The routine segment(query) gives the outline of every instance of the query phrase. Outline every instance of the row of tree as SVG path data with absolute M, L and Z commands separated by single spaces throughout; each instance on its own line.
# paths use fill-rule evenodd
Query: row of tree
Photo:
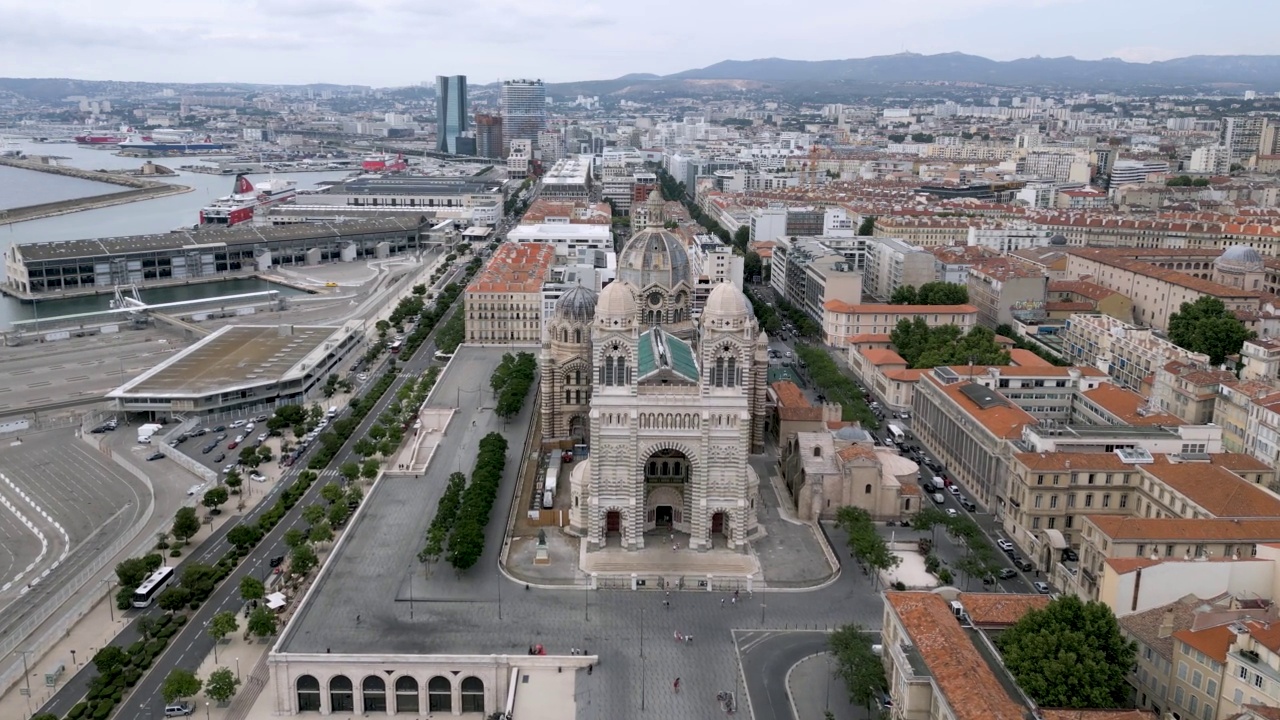
M 1182 303 L 1178 312 L 1171 314 L 1168 326 L 1168 337 L 1171 342 L 1189 351 L 1207 355 L 1211 364 L 1217 365 L 1223 363 L 1228 356 L 1238 353 L 1245 341 L 1256 337 L 1256 333 L 1248 329 L 1220 299 L 1205 295 L 1190 303 Z
M 975 326 L 966 334 L 956 325 L 929 326 L 923 318 L 917 317 L 911 320 L 901 319 L 889 336 L 898 353 L 912 369 L 927 368 L 950 365 L 1008 365 L 1011 355 L 996 343 L 994 331 L 984 326 Z
M 447 542 L 458 518 L 466 485 L 466 476 L 460 472 L 455 472 L 450 475 L 446 488 L 437 505 L 437 509 L 426 535 L 426 544 L 418 556 L 421 562 L 436 561 L 445 551 Z
M 465 571 L 478 562 L 484 550 L 485 533 L 493 505 L 496 500 L 506 460 L 507 440 L 500 434 L 495 432 L 487 435 L 480 441 L 478 455 L 469 483 L 463 493 L 457 516 L 448 540 L 448 563 L 458 571 Z
M 851 554 L 861 564 L 876 572 L 872 573 L 873 588 L 878 580 L 878 571 L 887 570 L 897 566 L 902 559 L 893 554 L 884 539 L 878 532 L 870 514 L 865 509 L 845 505 L 837 510 L 836 525 L 846 533 Z
M 842 407 L 842 419 L 846 421 L 858 421 L 866 428 L 873 429 L 879 427 L 879 421 L 871 410 L 854 380 L 842 371 L 828 353 L 822 349 L 805 344 L 796 343 L 796 353 L 805 366 L 805 372 L 827 401 L 840 403 Z
M 521 352 L 514 355 L 506 353 L 490 379 L 491 388 L 497 399 L 495 411 L 499 416 L 508 419 L 518 414 L 522 408 L 536 375 L 537 361 L 532 353 Z
M 893 292 L 890 300 L 890 304 L 915 305 L 960 305 L 969 303 L 969 298 L 966 286 L 958 284 L 938 281 L 923 284 L 918 288 L 908 285 L 901 286 Z

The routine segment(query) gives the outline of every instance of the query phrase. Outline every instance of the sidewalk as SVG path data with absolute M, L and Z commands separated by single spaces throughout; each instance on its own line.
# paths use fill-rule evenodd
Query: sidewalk
M 101 598 L 47 653 L 26 656 L 28 675 L 25 682 L 17 683 L 0 695 L 0 718 L 28 718 L 62 686 L 46 688 L 44 675 L 47 669 L 59 661 L 67 666 L 63 679 L 73 676 L 77 669 L 91 662 L 94 653 L 113 639 L 136 616 L 134 611 L 122 612 L 114 607 L 114 584 L 109 596 L 101 583 L 90 583 L 68 599 L 64 606 L 33 634 L 33 639 L 60 621 L 67 611 L 92 594 Z M 111 560 L 100 572 L 101 577 L 114 579 L 114 567 L 121 561 L 153 551 L 158 532 L 171 528 L 177 508 L 186 500 L 185 489 L 194 477 L 185 472 L 153 481 L 157 498 L 155 513 L 133 543 Z M 244 494 L 245 506 L 243 512 L 235 509 L 240 496 L 232 496 L 224 506 L 222 515 L 213 517 L 213 524 L 203 523 L 201 529 L 182 551 L 182 557 L 170 558 L 167 551 L 159 551 L 168 564 L 180 562 L 202 550 L 206 539 L 228 522 L 235 522 L 270 494 L 278 482 L 280 468 L 273 463 L 266 483 L 253 483 L 246 478 L 242 491 L 253 485 L 252 495 Z M 112 453 L 123 452 L 131 461 L 136 460 L 129 451 L 133 444 L 125 433 L 114 439 Z M 31 691 L 29 712 L 27 698 L 21 694 L 29 682 Z M 203 519 L 207 511 L 197 503 L 197 509 Z M 15 652 L 14 662 L 22 663 L 22 655 Z M 73 651 L 76 669 L 72 667 Z
M 827 652 L 806 657 L 788 671 L 786 679 L 787 693 L 797 720 L 823 720 L 825 711 L 829 710 L 836 720 L 862 720 L 868 717 L 865 708 L 850 703 L 845 682 L 834 674 L 835 666 L 834 658 Z

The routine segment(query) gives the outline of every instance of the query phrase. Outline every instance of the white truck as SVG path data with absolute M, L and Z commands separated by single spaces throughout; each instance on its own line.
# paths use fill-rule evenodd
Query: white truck
M 137 433 L 137 442 L 141 444 L 150 444 L 152 436 L 164 426 L 160 424 L 150 423 L 139 426 Z

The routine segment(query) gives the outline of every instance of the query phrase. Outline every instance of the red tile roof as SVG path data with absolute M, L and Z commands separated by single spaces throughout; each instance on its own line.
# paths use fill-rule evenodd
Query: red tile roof
M 1082 393 L 1086 398 L 1115 415 L 1126 423 L 1133 426 L 1181 426 L 1186 424 L 1181 418 L 1164 412 L 1151 412 L 1144 410 L 1149 404 L 1148 400 L 1137 393 L 1110 383 L 1102 383 L 1097 387 Z
M 549 275 L 555 259 L 554 247 L 550 244 L 505 242 L 500 246 L 485 266 L 467 288 L 467 293 L 492 293 L 496 294 L 540 292 Z

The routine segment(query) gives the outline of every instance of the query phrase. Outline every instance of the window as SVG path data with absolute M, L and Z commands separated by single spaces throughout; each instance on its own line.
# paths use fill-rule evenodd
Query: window
M 1056 517 L 1048 517 L 1048 529 L 1055 529 L 1056 523 Z
M 1186 680 L 1188 672 L 1188 667 L 1185 662 L 1179 662 L 1177 677 L 1181 680 Z M 1186 651 L 1185 645 L 1183 648 L 1184 652 Z
M 868 495 L 872 493 L 872 485 L 868 483 L 865 487 L 864 493 Z
M 1264 679 L 1262 675 L 1255 673 L 1253 676 L 1253 686 L 1260 689 L 1264 688 Z
M 432 678 L 428 684 L 428 712 L 452 712 L 452 687 L 450 682 L 446 677 L 438 676 Z
M 1041 518 L 1037 516 L 1032 518 L 1032 529 L 1039 529 L 1040 525 L 1040 520 Z
M 377 676 L 367 676 L 362 683 L 362 693 L 364 712 L 385 712 L 387 708 L 386 703 L 386 691 L 385 682 Z
M 317 712 L 321 710 L 321 694 L 319 682 L 316 678 L 310 675 L 303 675 L 297 679 L 297 703 L 299 712 L 307 712 L 312 711 Z
M 1108 493 L 1104 493 L 1102 497 L 1102 508 L 1109 508 L 1111 503 L 1111 495 Z
M 1242 680 L 1247 680 L 1249 673 L 1248 668 L 1242 665 L 1238 667 L 1238 677 Z
M 1190 713 L 1195 713 L 1199 706 L 1199 698 L 1194 694 L 1190 694 L 1188 702 L 1188 709 Z
M 1127 494 L 1122 494 L 1120 497 L 1119 507 L 1122 509 L 1127 508 L 1128 498 Z
M 1093 493 L 1086 493 L 1084 497 L 1084 507 L 1093 507 Z
M 1206 693 L 1211 697 L 1217 696 L 1217 681 L 1211 678 L 1207 680 L 1206 687 Z
M 1182 705 L 1184 698 L 1184 692 L 1183 687 L 1179 686 L 1175 688 L 1174 699 L 1174 703 L 1178 705 Z
M 1035 494 L 1033 501 L 1033 507 L 1037 509 L 1041 508 L 1042 504 L 1042 499 L 1044 497 L 1040 494 Z
M 354 712 L 353 685 L 349 678 L 340 675 L 333 678 L 330 682 L 330 704 L 332 712 Z
M 462 681 L 461 688 L 461 711 L 465 713 L 472 712 L 485 713 L 484 683 L 479 678 L 469 677 Z
M 1050 506 L 1049 504 L 1050 509 L 1056 509 L 1058 504 L 1058 495 L 1051 495 L 1050 498 Z
M 1203 675 L 1200 671 L 1196 670 L 1192 672 L 1192 678 L 1191 683 L 1196 689 L 1200 689 L 1203 682 Z

